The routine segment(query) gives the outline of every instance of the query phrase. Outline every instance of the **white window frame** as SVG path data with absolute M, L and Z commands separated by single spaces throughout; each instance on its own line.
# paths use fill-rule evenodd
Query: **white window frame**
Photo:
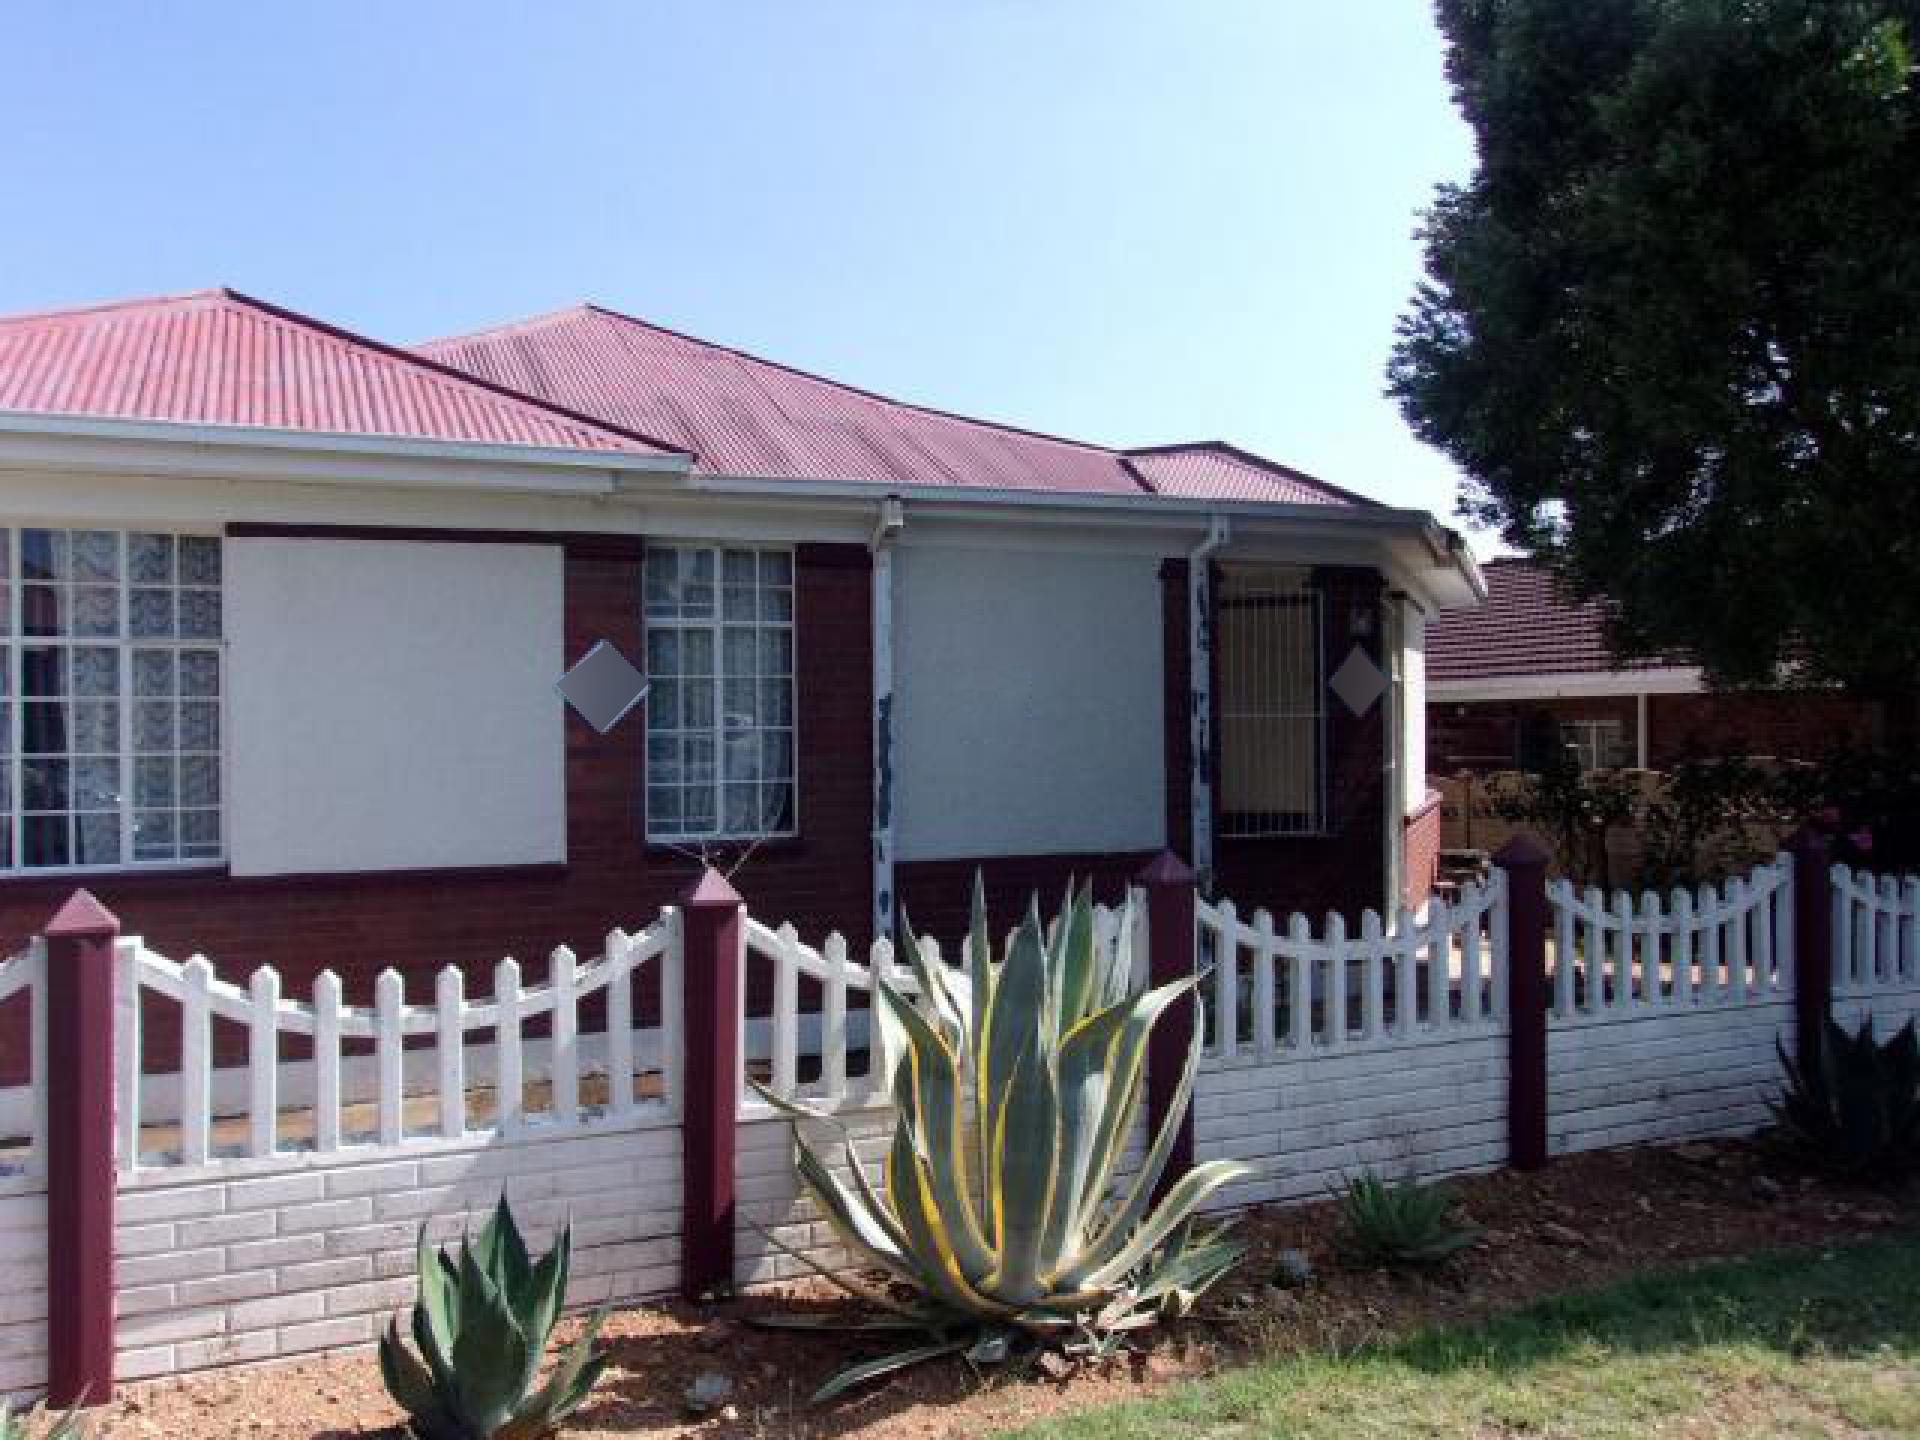
M 752 842 L 795 838 L 800 832 L 800 773 L 801 737 L 799 708 L 798 579 L 796 549 L 788 544 L 663 538 L 649 543 L 642 564 L 641 616 L 644 646 L 650 647 L 650 633 L 656 629 L 711 634 L 713 651 L 714 718 L 710 731 L 714 748 L 712 828 L 695 830 L 678 823 L 670 830 L 660 829 L 652 813 L 650 757 L 643 752 L 643 810 L 646 843 L 667 846 Z M 769 628 L 783 629 L 787 636 L 789 723 L 783 727 L 758 724 L 750 728 L 755 735 L 784 730 L 790 738 L 788 824 L 778 829 L 733 830 L 724 825 L 727 776 L 725 750 L 725 631 L 730 627 L 751 628 L 756 635 Z M 730 553 L 756 556 L 779 555 L 787 558 L 789 607 L 786 620 L 729 621 L 724 615 L 725 558 Z M 712 557 L 714 597 L 711 614 L 705 618 L 656 618 L 648 613 L 645 591 L 646 577 L 658 554 L 669 551 L 681 555 L 703 552 Z M 654 738 L 652 705 L 646 705 L 643 746 Z M 701 733 L 677 726 L 670 734 L 684 735 Z M 779 677 L 756 676 L 756 681 Z
M 8 787 L 0 820 L 7 828 L 8 849 L 0 877 L 18 879 L 134 873 L 199 872 L 224 869 L 229 863 L 231 795 L 226 560 L 223 529 L 169 521 L 33 516 L 0 516 L 0 544 L 5 546 L 6 634 L 0 634 L 0 663 L 5 682 L 0 701 L 9 707 L 7 747 L 0 759 Z M 35 646 L 112 648 L 118 657 L 118 809 L 121 860 L 111 863 L 25 864 L 25 742 L 24 652 Z M 138 756 L 134 748 L 134 654 L 159 649 L 176 654 L 174 699 L 179 699 L 177 655 L 182 650 L 214 650 L 218 655 L 217 723 L 220 737 L 215 762 L 219 802 L 213 808 L 219 817 L 219 849 L 215 855 L 144 860 L 134 859 L 135 792 Z M 119 543 L 117 634 L 110 636 L 31 636 L 24 633 L 25 577 L 20 573 L 24 531 L 113 532 Z M 130 621 L 132 582 L 129 568 L 128 537 L 135 533 L 211 539 L 221 546 L 220 633 L 213 637 L 132 637 Z M 165 587 L 177 597 L 182 586 L 177 574 Z M 184 753 L 177 748 L 162 753 L 178 762 Z M 81 812 L 73 808 L 70 776 L 68 819 Z M 177 818 L 183 813 L 177 802 L 169 811 Z M 71 588 L 70 579 L 53 583 Z
M 1607 762 L 1605 752 L 1617 751 L 1624 754 L 1626 749 L 1626 726 L 1617 717 L 1587 717 L 1558 721 L 1561 742 L 1574 757 L 1582 773 L 1621 768 Z

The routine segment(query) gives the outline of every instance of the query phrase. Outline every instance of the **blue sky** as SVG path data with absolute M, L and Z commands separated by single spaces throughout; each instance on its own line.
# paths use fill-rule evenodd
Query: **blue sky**
M 1451 513 L 1456 478 L 1447 462 L 1415 442 L 1379 391 L 1393 324 L 1418 274 L 1415 216 L 1437 181 L 1466 177 L 1472 140 L 1450 105 L 1426 0 L 869 0 L 727 0 L 603 3 L 13 3 L 0 12 L 1 93 L 0 311 L 226 284 L 401 343 L 589 299 L 900 397 L 1113 444 L 1225 436 L 1384 499 Z

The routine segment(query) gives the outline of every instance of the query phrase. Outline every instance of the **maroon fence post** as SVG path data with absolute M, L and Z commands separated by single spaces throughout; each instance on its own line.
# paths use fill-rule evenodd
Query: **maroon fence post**
M 1195 873 L 1170 851 L 1162 851 L 1137 877 L 1146 892 L 1150 984 L 1155 987 L 1191 976 L 1196 972 Z M 1151 1135 L 1157 1135 L 1170 1114 L 1193 1039 L 1196 1005 L 1183 1003 L 1173 1007 L 1156 1023 L 1148 1043 L 1148 1117 Z M 1162 1191 L 1193 1166 L 1195 1149 L 1194 1111 L 1190 1102 L 1159 1186 Z
M 735 1281 L 736 1136 L 740 1075 L 742 912 L 740 896 L 722 874 L 708 866 L 682 898 L 683 1174 L 682 1293 L 690 1300 L 729 1290 Z
M 46 926 L 46 1121 L 48 1364 L 48 1403 L 57 1408 L 106 1403 L 112 1396 L 115 1369 L 114 1290 L 115 1161 L 114 1156 L 114 946 L 120 930 L 119 920 L 84 889 L 75 891 Z
M 1507 994 L 1510 1083 L 1508 1102 L 1509 1164 L 1522 1171 L 1542 1169 L 1548 1161 L 1547 1007 L 1546 946 L 1548 915 L 1546 888 L 1547 852 L 1533 837 L 1521 831 L 1492 857 L 1505 876 L 1507 921 Z M 1556 963 L 1571 964 L 1570 956 L 1559 956 Z
M 1820 1051 L 1831 1012 L 1833 988 L 1830 851 L 1827 837 L 1810 827 L 1802 827 L 1785 843 L 1793 864 L 1793 961 L 1796 1031 L 1796 1057 L 1803 1066 L 1811 1064 Z

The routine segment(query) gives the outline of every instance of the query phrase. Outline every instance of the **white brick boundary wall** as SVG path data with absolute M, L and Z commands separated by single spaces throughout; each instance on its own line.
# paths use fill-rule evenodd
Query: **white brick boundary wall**
M 116 1227 L 119 1374 L 133 1379 L 364 1344 L 374 1340 L 390 1316 L 414 1300 L 415 1246 L 421 1223 L 435 1242 L 451 1241 L 482 1223 L 504 1189 L 536 1250 L 550 1245 L 559 1226 L 571 1218 L 575 1237 L 569 1303 L 579 1305 L 652 1298 L 672 1289 L 678 1273 L 681 1157 L 678 1125 L 490 1140 L 428 1147 L 409 1155 L 334 1156 L 241 1177 L 162 1171 L 138 1172 L 121 1180 Z
M 562 1092 L 544 1112 L 490 1121 L 445 1102 L 455 1084 L 502 1063 L 477 1033 L 452 1067 L 426 1040 L 484 1030 L 499 1010 L 446 985 L 429 1008 L 391 999 L 351 1018 L 379 1043 L 380 1136 L 335 1138 L 335 1148 L 296 1148 L 256 1124 L 238 1145 L 216 1142 L 209 1048 L 193 1043 L 205 1077 L 180 1095 L 198 1143 L 121 1167 L 115 1232 L 118 1374 L 130 1379 L 365 1345 L 412 1299 L 416 1233 L 424 1220 L 437 1243 L 480 1223 L 504 1189 L 538 1247 L 568 1218 L 576 1227 L 572 1304 L 638 1302 L 674 1292 L 682 1279 L 683 1136 L 671 1042 L 657 1061 L 629 1011 L 625 1041 L 575 1033 L 574 1005 L 591 986 L 612 987 L 653 959 L 679 983 L 672 917 L 657 930 L 613 938 L 606 957 L 540 991 L 498 986 L 523 1010 L 557 1015 L 567 1054 L 535 1034 L 503 1057 Z M 1198 927 L 1211 1018 L 1194 1107 L 1197 1158 L 1246 1159 L 1258 1172 L 1217 1197 L 1216 1208 L 1316 1200 L 1363 1168 L 1422 1179 L 1497 1168 L 1507 1161 L 1512 1029 L 1505 1000 L 1505 891 L 1498 885 L 1416 922 L 1364 920 L 1356 936 L 1201 906 Z M 1720 894 L 1607 902 L 1566 894 L 1554 910 L 1554 954 L 1579 968 L 1551 976 L 1546 1111 L 1552 1153 L 1748 1132 L 1766 1124 L 1781 1081 L 1775 1043 L 1793 1037 L 1792 909 L 1784 872 L 1766 867 Z M 884 946 L 861 967 L 833 940 L 814 952 L 791 934 L 750 925 L 742 948 L 775 973 L 769 1071 L 793 1092 L 836 1108 L 872 1167 L 890 1138 L 891 1110 L 873 1093 L 874 1055 L 848 1074 L 860 1041 L 857 998 L 881 973 L 907 978 Z M 808 1269 L 767 1235 L 827 1265 L 845 1260 L 832 1232 L 796 1185 L 790 1123 L 744 1096 L 735 1123 L 735 1276 L 742 1285 L 787 1280 Z M 1870 1013 L 1884 1038 L 1920 1009 L 1920 888 L 1835 873 L 1836 1019 L 1851 1028 Z M 0 1181 L 0 1394 L 29 1395 L 46 1383 L 49 1272 L 42 1113 L 36 1106 L 33 1148 Z M 271 994 L 224 987 L 193 965 L 154 971 L 200 1025 L 223 1006 L 266 1035 L 326 1018 Z M 588 1106 L 578 1087 L 606 1053 L 623 1066 L 658 1064 L 667 1096 Z M 429 1057 L 443 1092 L 423 1135 L 398 1100 Z M 0 982 L 42 1006 L 45 950 L 40 946 L 0 967 Z M 255 1066 L 247 1110 L 256 1118 L 317 1083 L 306 1071 L 262 1088 Z M 1139 945 L 1124 910 L 1100 920 L 1106 943 Z M 823 982 L 824 1015 L 799 1013 L 800 982 Z M 812 1138 L 839 1165 L 838 1136 Z

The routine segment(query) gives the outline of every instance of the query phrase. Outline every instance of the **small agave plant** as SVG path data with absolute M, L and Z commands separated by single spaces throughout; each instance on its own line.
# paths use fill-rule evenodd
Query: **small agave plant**
M 570 1264 L 571 1226 L 564 1227 L 551 1250 L 536 1263 L 531 1258 L 504 1196 L 476 1239 L 463 1239 L 457 1256 L 430 1245 L 423 1225 L 418 1244 L 419 1299 L 411 1311 L 411 1330 L 419 1359 L 402 1342 L 396 1317 L 380 1342 L 380 1366 L 389 1395 L 406 1411 L 416 1440 L 532 1440 L 552 1434 L 585 1400 L 610 1358 L 593 1345 L 606 1311 L 597 1312 L 538 1391 L 533 1384 L 564 1302 Z
M 1127 947 L 1096 942 L 1090 887 L 1072 894 L 1050 930 L 1032 906 L 1000 965 L 993 962 L 983 896 L 977 879 L 965 970 L 924 954 L 909 932 L 905 947 L 920 988 L 919 1006 L 883 979 L 876 983 L 874 1018 L 897 1065 L 891 1078 L 894 1135 L 876 1188 L 845 1133 L 845 1181 L 795 1130 L 798 1178 L 854 1257 L 884 1272 L 911 1300 L 873 1294 L 835 1274 L 827 1278 L 886 1313 L 853 1328 L 920 1333 L 922 1343 L 838 1373 L 812 1399 L 819 1404 L 869 1379 L 936 1357 L 962 1353 L 976 1363 L 994 1363 L 1049 1345 L 1078 1354 L 1108 1354 L 1132 1331 L 1182 1313 L 1238 1260 L 1244 1248 L 1219 1226 L 1199 1230 L 1194 1214 L 1208 1195 L 1250 1171 L 1234 1161 L 1202 1164 L 1177 1179 L 1156 1207 L 1152 1201 L 1179 1134 L 1200 1057 L 1198 1025 L 1173 1102 L 1138 1171 L 1122 1183 L 1118 1170 L 1139 1116 L 1148 1043 L 1155 1025 L 1176 1005 L 1194 1003 L 1192 977 L 1138 994 L 1131 991 Z M 798 1119 L 834 1119 L 761 1090 L 766 1100 Z M 769 1321 L 795 1328 L 827 1328 L 815 1317 L 787 1316 Z
M 1775 1041 L 1787 1084 L 1773 1109 L 1787 1139 L 1813 1162 L 1838 1175 L 1860 1179 L 1898 1179 L 1920 1169 L 1920 1035 L 1911 1019 L 1885 1043 L 1876 1040 L 1870 1015 L 1853 1036 L 1830 1018 L 1825 1024 L 1824 1041 L 1811 1059 L 1797 1060 Z

